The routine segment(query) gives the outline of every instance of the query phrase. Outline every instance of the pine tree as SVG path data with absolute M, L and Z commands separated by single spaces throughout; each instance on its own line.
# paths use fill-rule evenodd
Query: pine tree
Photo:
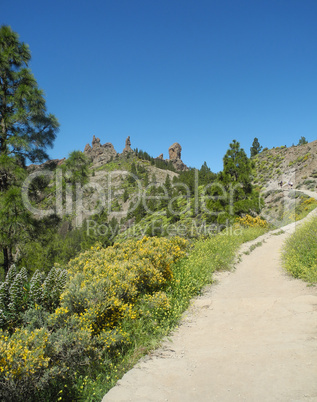
M 304 145 L 308 143 L 308 142 L 304 136 L 301 136 L 301 137 L 298 143 L 299 147 L 301 145 Z
M 131 163 L 131 167 L 130 169 L 131 175 L 128 176 L 128 179 L 127 179 L 130 184 L 134 184 L 137 178 L 137 173 L 136 166 L 134 162 Z
M 224 185 L 234 185 L 238 184 L 242 187 L 244 194 L 249 194 L 252 190 L 252 184 L 251 167 L 250 162 L 244 150 L 240 146 L 239 142 L 235 140 L 228 146 L 230 147 L 226 153 L 223 159 L 223 171 L 222 173 Z
M 261 203 L 258 192 L 253 189 L 252 182 L 252 170 L 251 163 L 245 152 L 240 146 L 239 142 L 234 140 L 230 145 L 229 149 L 223 158 L 224 166 L 223 172 L 219 176 L 219 183 L 225 191 L 221 190 L 220 196 L 225 196 L 224 198 L 217 200 L 226 204 L 222 206 L 225 213 L 217 218 L 218 224 L 227 219 L 231 220 L 235 216 L 241 216 L 247 213 L 260 213 Z M 221 205 L 218 205 L 218 210 L 221 211 Z
M 7 26 L 1 26 L 0 31 L 0 97 L 1 101 L 0 106 L 0 151 L 2 155 L 13 156 L 17 156 L 23 162 L 27 159 L 34 163 L 48 158 L 45 148 L 52 146 L 59 125 L 54 115 L 47 114 L 43 92 L 38 86 L 36 81 L 31 71 L 27 68 L 31 58 L 31 54 L 28 46 L 24 43 L 19 42 L 19 36 Z
M 164 184 L 164 187 L 166 191 L 166 194 L 169 196 L 171 196 L 172 192 L 172 185 L 171 180 L 169 175 L 167 174 Z
M 207 161 L 205 161 L 198 173 L 199 177 L 199 184 L 202 185 L 207 185 L 214 181 L 216 179 L 217 175 L 211 171 L 206 162 Z
M 255 137 L 253 143 L 252 142 L 252 147 L 250 149 L 250 156 L 252 157 L 256 155 L 261 152 L 262 148 L 263 148 L 260 144 L 258 140 L 259 139 Z
M 16 184 L 12 184 L 6 191 L 0 192 L 0 224 L 1 228 L 0 235 L 0 251 L 2 248 L 3 256 L 3 263 L 5 272 L 7 272 L 9 267 L 13 261 L 13 249 L 19 244 L 26 244 L 30 237 L 35 227 L 34 222 L 34 218 L 32 218 L 31 214 L 25 207 L 22 200 L 22 188 Z
M 140 222 L 146 215 L 146 209 L 144 207 L 143 202 L 139 201 L 137 206 L 134 212 L 134 216 L 136 220 L 136 223 Z
M 83 152 L 79 151 L 74 151 L 69 154 L 68 160 L 67 158 L 66 162 L 62 165 L 62 167 L 68 177 L 66 179 L 69 183 L 75 184 L 77 183 L 83 185 L 88 182 L 89 171 L 88 169 L 89 161 L 87 157 Z
M 8 26 L 0 26 L 0 33 L 0 205 L 1 209 L 6 208 L 14 211 L 12 215 L 1 214 L 0 219 L 0 227 L 7 228 L 14 224 L 14 230 L 7 230 L 0 237 L 0 247 L 3 251 L 4 267 L 6 273 L 12 262 L 12 250 L 16 244 L 26 238 L 20 234 L 31 224 L 28 215 L 21 210 L 22 203 L 21 198 L 21 182 L 26 175 L 25 166 L 26 161 L 39 162 L 47 158 L 46 148 L 52 146 L 59 126 L 58 122 L 54 115 L 47 113 L 43 91 L 39 89 L 36 80 L 28 67 L 31 57 L 29 47 L 24 43 L 19 41 L 18 35 Z

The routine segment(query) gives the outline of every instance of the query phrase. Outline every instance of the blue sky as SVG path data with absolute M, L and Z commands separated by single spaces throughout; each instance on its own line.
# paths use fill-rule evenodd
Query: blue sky
M 117 152 L 122 152 L 126 137 L 130 135 L 133 148 L 139 148 L 156 157 L 161 153 L 168 158 L 168 146 L 178 141 L 183 148 L 182 159 L 188 166 L 200 167 L 205 160 L 214 172 L 222 169 L 222 158 L 233 139 L 237 139 L 248 154 L 254 137 L 265 147 L 297 144 L 300 137 L 304 135 L 309 142 L 317 139 L 317 0 L 89 0 L 21 0 L 9 1 L 1 0 L 0 23 L 10 25 L 30 47 L 32 54 L 31 70 L 46 95 L 48 111 L 56 115 L 61 125 L 54 147 L 49 153 L 51 158 L 62 158 L 75 149 L 83 150 L 94 134 L 103 142 L 112 142 Z

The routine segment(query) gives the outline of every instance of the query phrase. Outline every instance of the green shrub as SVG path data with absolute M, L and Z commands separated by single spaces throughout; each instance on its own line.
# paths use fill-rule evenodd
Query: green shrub
M 316 241 L 317 231 L 317 218 L 314 219 L 306 223 L 296 230 L 294 234 L 287 239 L 283 251 L 282 257 L 285 268 L 295 277 L 311 283 L 317 283 L 317 245 Z

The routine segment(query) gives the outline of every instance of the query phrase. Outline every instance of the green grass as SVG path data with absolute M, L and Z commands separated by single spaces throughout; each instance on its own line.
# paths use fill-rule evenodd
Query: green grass
M 249 250 L 245 251 L 244 253 L 245 255 L 249 255 L 252 251 L 258 247 L 262 246 L 262 244 L 266 241 L 261 241 L 259 242 L 258 242 L 250 246 Z
M 293 235 L 289 237 L 284 246 L 282 257 L 284 266 L 289 273 L 296 278 L 299 278 L 310 283 L 317 283 L 317 244 L 316 240 L 317 234 L 317 218 L 314 219 L 304 224 L 299 228 L 296 231 Z
M 271 235 L 278 236 L 285 233 L 284 230 L 280 230 L 276 232 L 271 233 L 273 234 Z

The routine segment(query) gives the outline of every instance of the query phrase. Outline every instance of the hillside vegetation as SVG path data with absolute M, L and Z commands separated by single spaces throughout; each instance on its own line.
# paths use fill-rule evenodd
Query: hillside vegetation
M 289 147 L 283 146 L 274 148 L 270 150 L 266 149 L 252 158 L 255 165 L 254 174 L 254 184 L 266 190 L 276 189 L 282 180 L 287 189 L 287 183 L 291 181 L 296 189 L 316 189 L 317 183 L 317 140 L 306 144 Z
M 316 241 L 317 235 L 317 218 L 315 217 L 314 219 L 304 224 L 299 229 L 298 227 L 294 234 L 287 239 L 282 256 L 284 265 L 288 272 L 296 278 L 299 278 L 310 283 L 317 283 L 317 245 Z
M 189 245 L 188 241 L 175 237 L 170 240 L 145 237 L 141 240 L 132 240 L 106 248 L 95 246 L 68 263 L 64 270 L 57 268 L 44 281 L 39 272 L 35 273 L 30 282 L 22 272 L 17 272 L 12 266 L 0 288 L 1 327 L 0 332 L 0 399 L 10 402 L 31 401 L 74 400 L 99 401 L 108 389 L 147 351 L 152 348 L 177 323 L 192 297 L 200 292 L 203 286 L 211 282 L 214 270 L 231 268 L 238 247 L 242 242 L 253 239 L 267 230 L 253 222 L 235 226 L 234 230 Z M 57 269 L 62 280 L 57 280 Z
M 54 263 L 66 263 L 80 252 L 88 249 L 97 242 L 106 247 L 117 241 L 121 242 L 129 238 L 141 238 L 145 235 L 150 236 L 169 237 L 177 235 L 190 239 L 216 234 L 234 223 L 235 219 L 246 214 L 257 217 L 263 205 L 258 193 L 253 187 L 250 161 L 237 141 L 233 141 L 224 157 L 224 170 L 217 174 L 213 173 L 205 162 L 199 170 L 192 168 L 179 172 L 168 162 L 152 158 L 144 152 L 136 150 L 117 155 L 104 164 L 96 166 L 80 151 L 73 151 L 67 159 L 56 165 L 30 166 L 25 193 L 27 197 L 28 209 L 33 211 L 32 221 L 33 225 L 28 228 L 28 235 L 16 245 L 11 247 L 11 258 L 18 268 L 25 267 L 30 276 L 36 269 L 47 272 L 51 269 Z M 4 279 L 5 272 L 1 272 Z
M 251 163 L 237 141 L 232 142 L 224 158 L 224 170 L 218 174 L 211 172 L 206 163 L 201 168 L 175 172 L 175 168 L 163 161 L 157 162 L 136 150 L 118 155 L 97 168 L 79 151 L 72 152 L 67 159 L 58 164 L 45 165 L 45 169 L 32 166 L 29 171 L 31 180 L 24 182 L 22 190 L 27 197 L 29 211 L 34 211 L 33 227 L 25 241 L 20 240 L 12 248 L 12 258 L 17 264 L 3 270 L 0 288 L 0 353 L 1 357 L 0 398 L 10 401 L 30 400 L 68 400 L 72 399 L 97 400 L 137 358 L 150 348 L 176 324 L 192 297 L 211 281 L 213 270 L 230 268 L 239 244 L 266 231 L 269 227 L 258 215 L 260 211 L 259 194 L 252 188 Z
M 241 151 L 233 141 L 226 155 L 228 159 L 225 170 L 216 174 L 209 169 L 206 163 L 199 169 L 190 168 L 186 171 L 177 172 L 171 163 L 153 158 L 144 151 L 138 150 L 123 154 L 118 154 L 106 163 L 95 165 L 81 151 L 76 151 L 58 165 L 46 163 L 39 168 L 33 166 L 28 169 L 29 175 L 35 174 L 28 187 L 28 197 L 31 207 L 38 213 L 27 219 L 33 220 L 11 251 L 12 260 L 18 269 L 25 267 L 29 277 L 38 269 L 48 273 L 55 263 L 65 264 L 79 253 L 88 249 L 98 242 L 104 247 L 133 238 L 141 238 L 145 235 L 169 237 L 177 235 L 190 239 L 217 234 L 240 217 L 247 215 L 255 217 L 260 214 L 275 227 L 300 219 L 317 205 L 316 201 L 299 190 L 316 188 L 316 154 L 317 140 L 311 143 L 289 148 L 281 147 L 263 151 L 252 158 L 250 163 L 242 151 L 242 168 L 237 169 L 238 163 L 234 160 L 233 167 L 229 165 Z M 2 213 L 4 222 L 13 218 L 4 207 Z M 18 199 L 14 199 L 16 211 L 23 209 Z M 0 269 L 0 280 L 4 279 L 5 271 Z M 54 213 L 41 217 L 42 213 L 50 210 Z M 293 181 L 293 187 L 289 189 L 288 181 Z M 283 179 L 283 187 L 277 184 Z

